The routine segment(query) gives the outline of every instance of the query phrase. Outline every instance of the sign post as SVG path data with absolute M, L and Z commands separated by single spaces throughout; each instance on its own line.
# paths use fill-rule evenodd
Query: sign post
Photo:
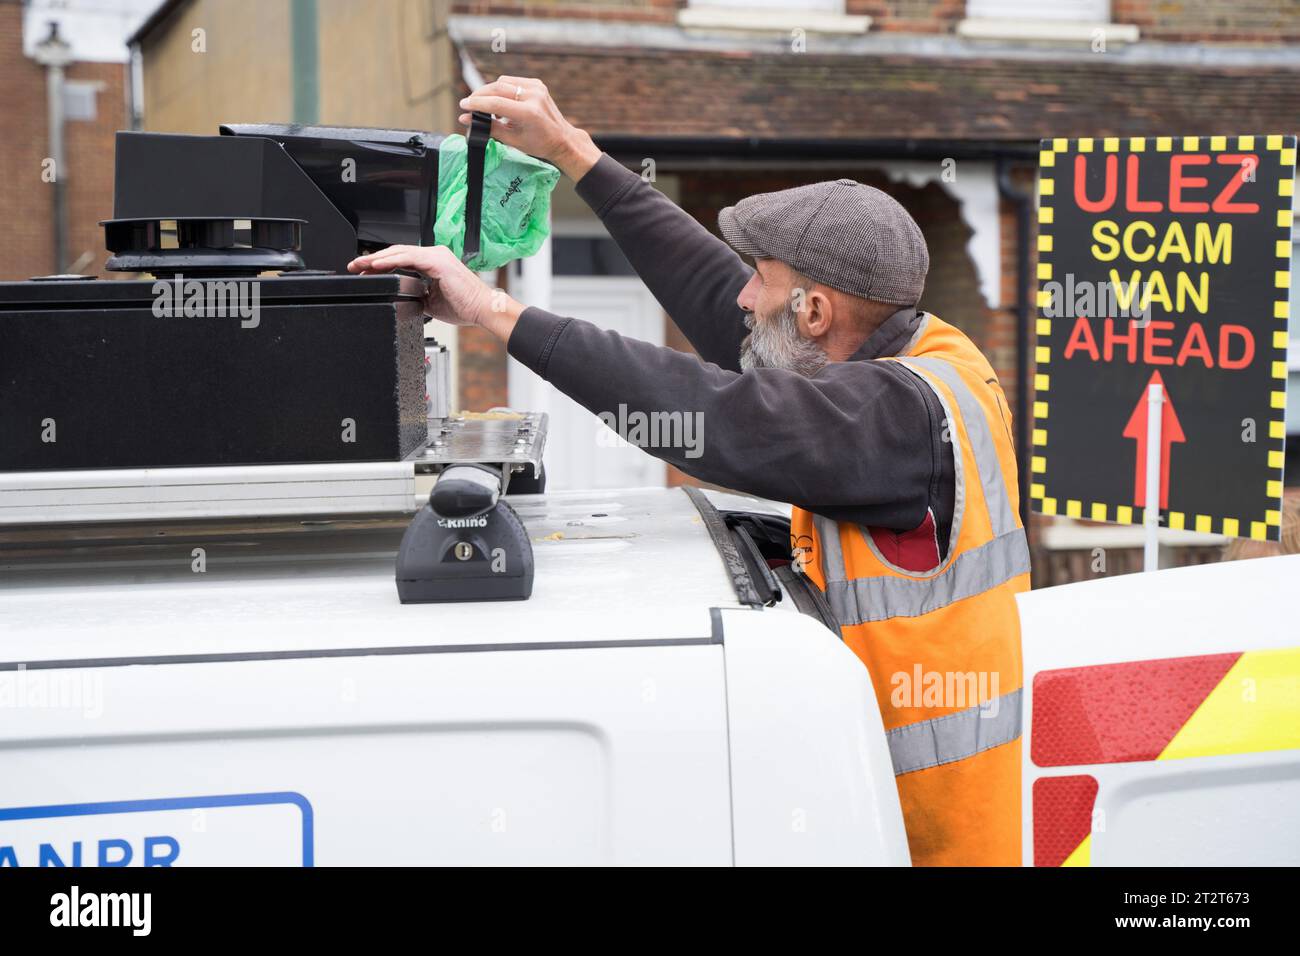
M 1144 526 L 1146 570 L 1158 567 L 1158 528 L 1278 541 L 1284 476 L 1293 214 L 1296 155 L 1295 136 L 1242 136 L 1057 139 L 1043 141 L 1040 157 L 1038 279 L 1030 498 L 1033 509 L 1045 515 Z
M 1159 501 L 1162 475 L 1160 455 L 1163 396 L 1163 385 L 1154 382 L 1148 385 L 1147 402 L 1147 427 L 1145 502 Z M 1144 508 L 1145 537 L 1144 558 L 1144 571 L 1159 570 L 1159 551 L 1158 532 L 1160 520 L 1159 509 L 1148 506 Z

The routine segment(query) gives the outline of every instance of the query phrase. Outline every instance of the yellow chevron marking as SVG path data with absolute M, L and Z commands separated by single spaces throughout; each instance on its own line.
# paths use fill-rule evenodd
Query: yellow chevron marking
M 1300 648 L 1245 652 L 1178 732 L 1157 759 L 1161 760 L 1281 750 L 1300 749 Z
M 1090 867 L 1091 834 L 1089 834 L 1070 854 L 1061 864 L 1062 867 Z

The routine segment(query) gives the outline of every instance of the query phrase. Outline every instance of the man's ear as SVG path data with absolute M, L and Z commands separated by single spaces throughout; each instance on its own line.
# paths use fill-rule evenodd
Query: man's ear
M 825 336 L 830 330 L 833 318 L 833 306 L 830 298 L 822 292 L 815 289 L 802 290 L 802 302 L 796 301 L 793 304 L 798 315 L 800 328 L 805 337 L 812 339 L 819 339 Z

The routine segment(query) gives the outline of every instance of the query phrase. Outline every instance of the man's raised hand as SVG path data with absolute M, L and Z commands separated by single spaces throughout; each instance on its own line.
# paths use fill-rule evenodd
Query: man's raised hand
M 554 164 L 570 179 L 577 181 L 595 164 L 601 154 L 588 135 L 565 119 L 541 80 L 535 78 L 504 76 L 481 87 L 459 103 L 464 112 L 458 118 L 462 124 L 469 125 L 472 111 L 493 113 L 492 136 L 501 142 Z

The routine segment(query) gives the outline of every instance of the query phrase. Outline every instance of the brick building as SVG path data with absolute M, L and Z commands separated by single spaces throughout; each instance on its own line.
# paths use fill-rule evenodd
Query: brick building
M 112 216 L 113 144 L 115 132 L 126 125 L 125 70 L 123 63 L 74 61 L 66 68 L 65 183 L 67 194 L 67 253 L 64 262 L 54 262 L 54 189 L 44 176 L 49 149 L 46 69 L 23 52 L 23 6 L 16 0 L 0 0 L 0 131 L 0 170 L 3 174 L 0 202 L 0 281 L 65 272 L 100 275 L 107 256 L 99 221 Z
M 1300 126 L 1300 10 L 1293 0 L 1053 0 L 461 0 L 376 0 L 363 16 L 341 0 L 168 0 L 133 39 L 144 59 L 145 127 L 209 131 L 222 121 L 262 119 L 410 126 L 452 132 L 459 93 L 499 74 L 541 76 L 566 114 L 627 165 L 654 173 L 654 184 L 711 229 L 720 208 L 751 193 L 845 175 L 886 189 L 915 214 L 930 244 L 933 270 L 922 306 L 967 330 L 997 368 L 1022 428 L 1030 421 L 1035 238 L 1032 211 L 1037 141 L 1045 137 L 1295 133 Z M 499 276 L 521 300 L 582 316 L 646 339 L 687 348 L 672 322 L 641 287 L 587 208 L 562 184 L 554 200 L 552 240 L 541 254 Z M 633 449 L 597 449 L 595 419 L 510 363 L 498 343 L 472 330 L 460 333 L 457 352 L 460 402 L 469 409 L 505 404 L 549 410 L 554 420 L 548 462 L 557 485 L 637 484 L 681 480 Z M 1095 540 L 1123 553 L 1140 530 L 1061 521 L 1038 529 L 1039 547 L 1064 549 L 1075 564 Z M 1216 556 L 1221 539 L 1183 536 L 1170 561 Z M 209 31 L 206 57 L 186 53 L 194 28 Z M 249 56 L 273 70 L 270 82 L 247 82 Z M 254 53 L 238 31 L 257 23 Z

